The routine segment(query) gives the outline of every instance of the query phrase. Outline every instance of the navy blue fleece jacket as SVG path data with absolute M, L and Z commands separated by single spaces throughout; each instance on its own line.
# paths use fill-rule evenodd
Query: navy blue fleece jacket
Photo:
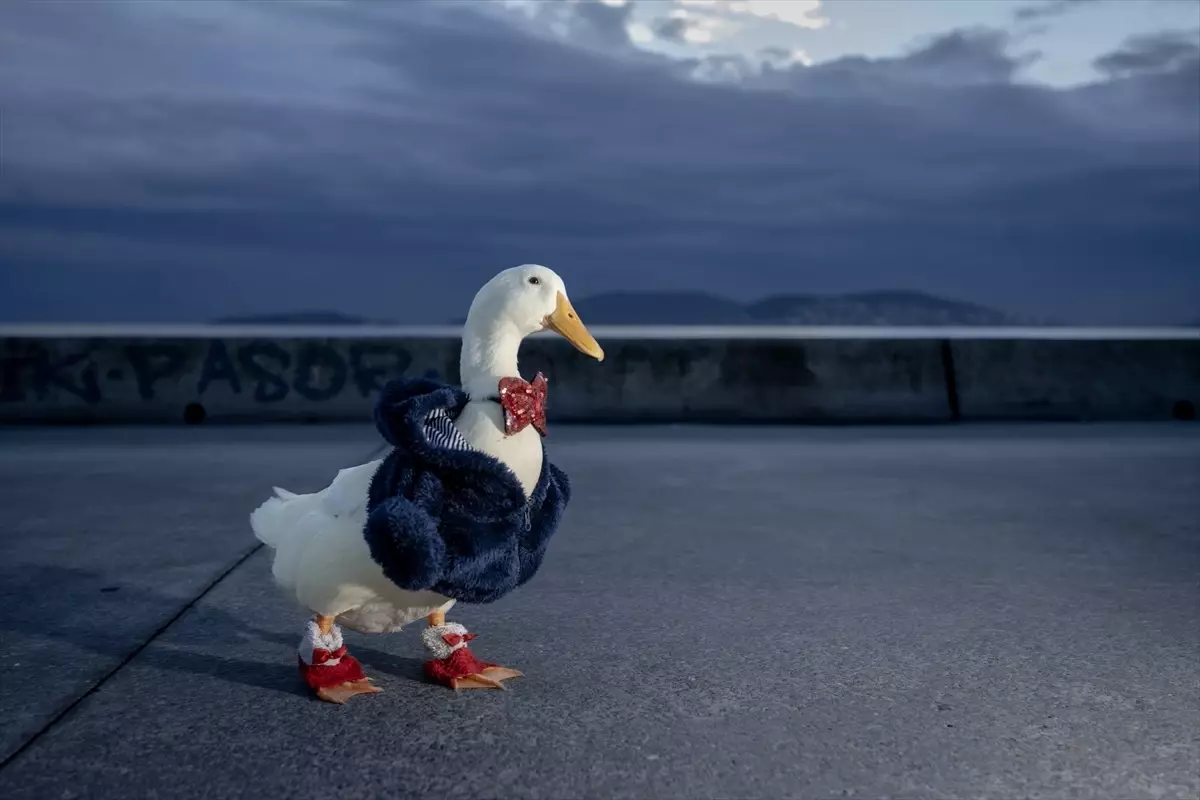
M 393 448 L 374 475 L 370 486 L 364 535 L 372 556 L 392 582 L 407 590 L 430 590 L 465 603 L 490 603 L 528 581 L 536 572 L 570 498 L 569 478 L 544 456 L 541 476 L 528 502 L 516 475 L 498 459 L 471 448 L 452 423 L 469 400 L 463 390 L 428 379 L 408 379 L 391 381 L 382 391 L 373 416 L 379 432 Z

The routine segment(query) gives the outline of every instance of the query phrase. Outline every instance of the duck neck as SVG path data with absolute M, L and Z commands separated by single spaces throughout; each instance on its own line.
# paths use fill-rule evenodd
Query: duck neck
M 460 384 L 471 399 L 484 399 L 497 393 L 500 379 L 507 377 L 518 377 L 518 351 L 523 337 L 512 323 L 502 319 L 482 323 L 469 318 L 464 328 L 460 361 Z

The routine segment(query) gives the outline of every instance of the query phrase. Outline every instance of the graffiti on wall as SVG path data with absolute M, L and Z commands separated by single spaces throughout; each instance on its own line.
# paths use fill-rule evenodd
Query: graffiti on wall
M 383 342 L 355 342 L 341 348 L 322 342 L 305 342 L 286 347 L 273 340 L 257 340 L 235 345 L 216 339 L 201 348 L 202 352 L 197 362 L 195 342 L 146 342 L 119 347 L 90 345 L 69 353 L 55 351 L 35 342 L 18 348 L 8 345 L 0 355 L 0 404 L 46 399 L 52 395 L 65 396 L 93 406 L 104 401 L 106 394 L 119 387 L 124 398 L 130 386 L 143 401 L 154 401 L 165 385 L 177 385 L 198 398 L 218 389 L 265 404 L 277 403 L 290 397 L 320 403 L 351 391 L 366 399 L 379 391 L 388 380 L 405 376 L 414 362 L 411 353 L 403 347 Z M 423 373 L 428 377 L 437 377 L 436 370 Z

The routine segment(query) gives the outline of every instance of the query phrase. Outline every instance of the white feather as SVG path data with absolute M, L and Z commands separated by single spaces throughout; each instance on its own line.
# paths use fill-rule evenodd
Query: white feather
M 393 585 L 372 559 L 362 533 L 366 517 L 366 501 L 370 480 L 382 461 L 378 460 L 339 471 L 330 485 L 313 494 L 290 494 L 286 499 L 271 498 L 251 514 L 251 525 L 256 536 L 274 549 L 273 575 L 278 585 L 293 594 L 299 604 L 317 614 L 336 617 L 348 627 L 367 633 L 393 632 L 439 609 L 448 610 L 454 601 L 432 592 L 408 592 Z
M 532 494 L 541 472 L 543 453 L 540 435 L 532 425 L 510 436 L 505 435 L 503 407 L 492 401 L 484 400 L 468 402 L 455 422 L 455 426 L 473 448 L 497 458 L 514 472 L 528 497 Z

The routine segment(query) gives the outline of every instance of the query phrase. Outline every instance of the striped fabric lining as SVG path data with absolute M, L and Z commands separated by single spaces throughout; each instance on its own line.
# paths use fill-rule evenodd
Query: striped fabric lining
M 427 415 L 424 425 L 424 432 L 430 444 L 437 448 L 464 451 L 472 449 L 444 408 L 436 408 Z

